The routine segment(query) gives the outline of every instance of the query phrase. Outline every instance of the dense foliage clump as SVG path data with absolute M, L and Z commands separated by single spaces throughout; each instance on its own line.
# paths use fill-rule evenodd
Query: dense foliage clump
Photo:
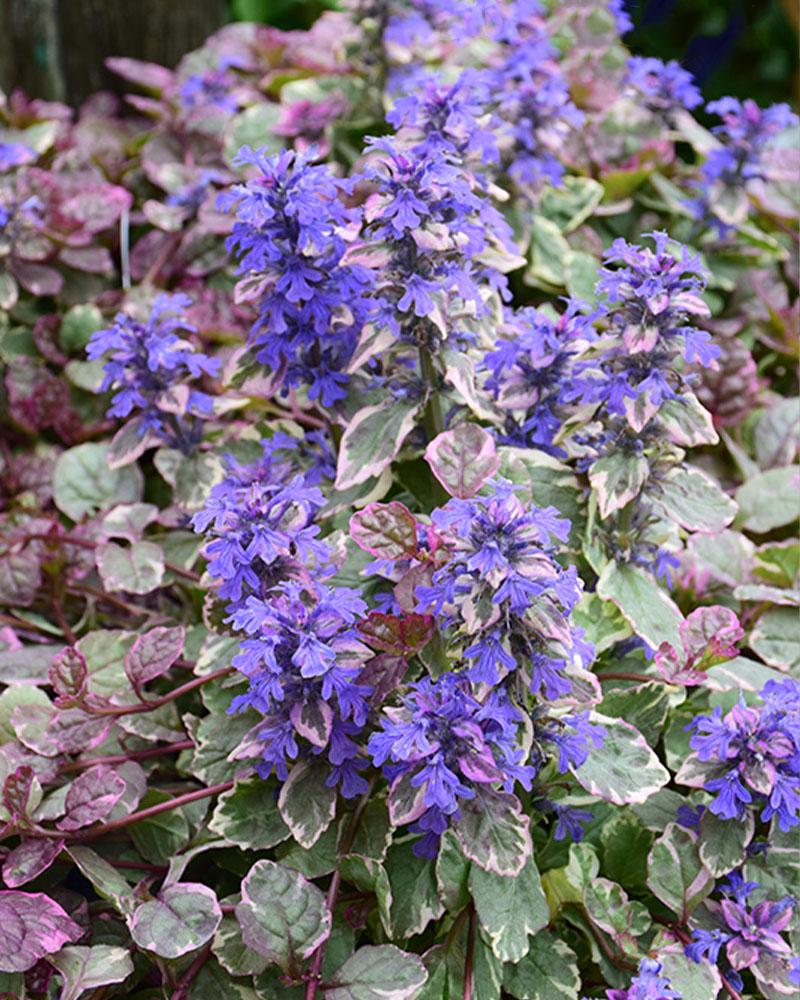
M 301 33 L 243 24 L 222 29 L 172 71 L 120 57 L 109 66 L 137 89 L 124 103 L 98 93 L 76 112 L 15 93 L 0 100 L 0 864 L 0 998 L 402 1000 L 695 1000 L 792 997 L 800 983 L 797 832 L 800 825 L 800 544 L 797 540 L 798 121 L 789 108 L 726 98 L 708 104 L 683 66 L 630 54 L 621 40 L 631 26 L 622 2 L 356 0 Z

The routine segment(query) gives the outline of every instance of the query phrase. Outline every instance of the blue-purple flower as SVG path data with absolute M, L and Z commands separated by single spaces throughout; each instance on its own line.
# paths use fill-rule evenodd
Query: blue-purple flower
M 532 691 L 553 700 L 570 691 L 572 685 L 564 673 L 569 664 L 586 665 L 592 660 L 592 647 L 584 641 L 582 630 L 570 625 L 569 614 L 581 596 L 582 586 L 574 567 L 565 569 L 555 560 L 556 544 L 566 540 L 569 524 L 554 508 L 528 508 L 519 500 L 516 487 L 500 478 L 490 483 L 490 493 L 467 500 L 454 498 L 431 514 L 433 526 L 451 557 L 433 572 L 430 584 L 417 587 L 418 611 L 437 614 L 443 625 L 455 627 L 469 642 L 462 655 L 471 662 L 466 675 L 473 681 L 495 685 L 512 670 L 522 670 Z
M 279 780 L 287 779 L 290 763 L 302 759 L 324 758 L 330 767 L 328 786 L 340 785 L 345 798 L 365 792 L 367 784 L 359 772 L 367 765 L 354 738 L 360 733 L 367 719 L 369 687 L 358 682 L 362 667 L 371 654 L 358 637 L 355 625 L 367 609 L 357 592 L 343 587 L 307 586 L 292 581 L 280 584 L 267 600 L 250 595 L 228 618 L 233 626 L 247 635 L 232 663 L 249 681 L 249 690 L 232 701 L 230 712 L 252 707 L 263 716 L 250 737 L 260 750 L 259 773 L 265 778 L 274 770 Z
M 86 349 L 91 361 L 107 357 L 104 366 L 105 377 L 99 391 L 116 390 L 107 415 L 123 418 L 136 414 L 135 421 L 139 436 L 149 435 L 172 447 L 188 452 L 198 444 L 202 435 L 202 420 L 212 416 L 212 400 L 209 395 L 193 387 L 191 383 L 203 376 L 216 376 L 220 362 L 196 351 L 184 335 L 195 332 L 184 316 L 192 301 L 186 295 L 161 293 L 156 299 L 146 321 L 142 322 L 125 313 L 117 313 L 112 326 L 93 333 Z
M 309 397 L 329 407 L 345 396 L 349 379 L 345 372 L 368 312 L 367 293 L 371 283 L 371 270 L 356 263 L 346 263 L 347 233 L 357 232 L 358 214 L 346 208 L 341 197 L 347 185 L 333 176 L 327 166 L 314 165 L 312 154 L 303 155 L 289 151 L 270 157 L 244 146 L 239 155 L 239 163 L 256 165 L 261 176 L 234 187 L 219 197 L 221 207 L 236 212 L 236 223 L 226 245 L 239 256 L 239 273 L 245 276 L 240 286 L 259 306 L 260 317 L 250 332 L 257 362 L 269 366 L 283 389 L 307 384 Z
M 631 981 L 629 987 L 622 989 L 607 989 L 606 994 L 607 1000 L 681 1000 L 682 994 L 672 988 L 669 978 L 663 974 L 663 964 L 653 959 L 645 958 L 640 961 L 637 974 Z
M 521 763 L 524 755 L 516 735 L 522 715 L 501 692 L 491 692 L 482 703 L 474 696 L 466 679 L 456 674 L 445 674 L 435 680 L 426 678 L 410 686 L 399 708 L 385 708 L 381 720 L 382 730 L 370 736 L 368 751 L 376 766 L 382 766 L 394 792 L 402 781 L 417 791 L 408 821 L 415 821 L 412 829 L 425 835 L 413 845 L 415 853 L 429 857 L 436 856 L 440 837 L 453 819 L 459 817 L 459 801 L 474 798 L 476 786 L 495 785 L 511 791 L 517 780 L 528 790 L 536 773 L 534 767 Z
M 682 107 L 690 110 L 702 103 L 702 97 L 690 72 L 684 69 L 674 59 L 667 62 L 651 57 L 632 57 L 628 60 L 626 80 L 627 84 L 633 88 L 651 111 L 664 114 Z
M 514 312 L 508 311 L 493 350 L 484 355 L 483 366 L 490 373 L 484 384 L 507 415 L 500 437 L 501 442 L 520 447 L 537 448 L 559 457 L 566 457 L 566 451 L 554 443 L 568 412 L 565 408 L 581 395 L 580 383 L 574 381 L 574 363 L 584 345 L 596 337 L 593 325 L 597 313 L 588 314 L 580 301 L 570 300 L 564 313 L 555 318 L 541 310 L 528 307 Z
M 763 704 L 749 708 L 742 700 L 724 715 L 718 705 L 710 714 L 697 716 L 689 726 L 693 731 L 691 746 L 699 760 L 709 765 L 704 787 L 715 796 L 708 808 L 722 819 L 742 821 L 750 806 L 761 809 L 760 818 L 766 822 L 775 817 L 781 829 L 787 831 L 798 824 L 800 805 L 800 684 L 788 678 L 781 681 L 769 681 L 760 693 Z

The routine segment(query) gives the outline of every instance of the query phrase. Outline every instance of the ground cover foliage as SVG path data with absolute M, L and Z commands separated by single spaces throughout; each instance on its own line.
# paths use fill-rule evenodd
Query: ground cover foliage
M 797 495 L 797 120 L 787 106 L 704 98 L 681 67 L 630 55 L 622 4 L 379 0 L 324 14 L 307 33 L 232 24 L 171 70 L 123 58 L 110 63 L 132 88 L 125 104 L 99 93 L 76 112 L 13 93 L 0 103 L 0 359 L 2 363 L 0 557 L 0 996 L 18 998 L 499 1000 L 791 998 L 799 981 L 796 903 L 800 777 Z

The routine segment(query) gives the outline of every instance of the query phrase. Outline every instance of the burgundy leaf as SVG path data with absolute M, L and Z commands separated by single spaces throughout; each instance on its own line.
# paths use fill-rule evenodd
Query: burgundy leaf
M 22 972 L 31 968 L 44 956 L 57 952 L 64 944 L 78 940 L 83 932 L 59 905 L 43 893 L 28 893 L 12 890 L 0 892 L 0 972 Z
M 402 681 L 408 667 L 408 663 L 405 657 L 388 653 L 383 653 L 374 657 L 366 663 L 359 677 L 359 683 L 371 687 L 370 704 L 373 708 L 380 706 L 395 690 Z
M 434 620 L 432 616 L 410 613 L 401 616 L 372 612 L 358 626 L 359 632 L 366 642 L 375 648 L 393 653 L 410 655 L 419 651 L 429 642 L 434 630 Z
M 391 560 L 416 557 L 417 552 L 416 522 L 413 516 L 403 504 L 397 501 L 386 503 L 370 503 L 362 510 L 353 515 L 350 521 L 350 535 L 361 548 L 379 558 Z
M 58 822 L 57 826 L 63 830 L 72 831 L 103 819 L 108 815 L 125 792 L 126 784 L 113 769 L 104 765 L 97 765 L 80 774 L 70 787 L 66 797 L 66 816 Z
M 23 261 L 18 259 L 13 261 L 12 270 L 19 283 L 34 296 L 56 296 L 61 290 L 64 279 L 60 273 L 49 266 L 29 261 Z

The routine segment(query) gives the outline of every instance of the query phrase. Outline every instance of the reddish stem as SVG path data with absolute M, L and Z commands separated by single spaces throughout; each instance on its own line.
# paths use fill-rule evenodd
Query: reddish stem
M 623 671 L 607 671 L 601 674 L 596 674 L 597 678 L 600 682 L 614 680 L 623 680 L 641 683 L 648 682 L 654 682 L 664 684 L 668 684 L 668 682 L 661 678 L 656 676 Z
M 177 983 L 174 991 L 170 1000 L 187 1000 L 191 984 L 198 974 L 208 959 L 211 953 L 211 944 L 209 943 L 200 952 Z
M 368 788 L 359 801 L 354 811 L 338 852 L 339 857 L 346 855 L 350 851 L 361 819 L 377 779 L 373 777 Z M 320 983 L 325 951 L 325 942 L 322 942 L 314 953 L 308 975 L 309 976 L 306 988 L 305 1000 L 316 1000 L 317 992 Z M 332 916 L 336 904 L 341 880 L 340 870 L 338 864 L 332 875 L 326 898 L 326 904 Z
M 473 996 L 474 982 L 474 957 L 475 935 L 475 911 L 474 904 L 470 902 L 467 932 L 467 940 L 464 969 L 463 1000 L 472 1000 Z
M 85 706 L 91 714 L 99 716 L 120 716 L 148 712 L 160 707 L 203 685 L 233 672 L 234 667 L 226 667 L 201 677 L 197 677 L 162 696 L 152 700 L 125 706 L 113 706 L 98 708 L 94 708 L 90 706 Z
M 166 802 L 159 803 L 139 811 L 85 831 L 79 831 L 74 836 L 74 840 L 82 842 L 92 840 L 98 837 L 160 814 L 204 798 L 214 796 L 227 791 L 234 787 L 235 782 L 232 780 L 184 794 Z
M 99 763 L 110 766 L 125 763 L 129 761 L 138 761 L 166 755 L 188 749 L 192 749 L 195 745 L 192 739 L 188 739 L 159 747 L 155 747 L 123 754 L 95 757 L 67 763 L 61 770 L 65 772 L 80 770 L 94 766 Z

